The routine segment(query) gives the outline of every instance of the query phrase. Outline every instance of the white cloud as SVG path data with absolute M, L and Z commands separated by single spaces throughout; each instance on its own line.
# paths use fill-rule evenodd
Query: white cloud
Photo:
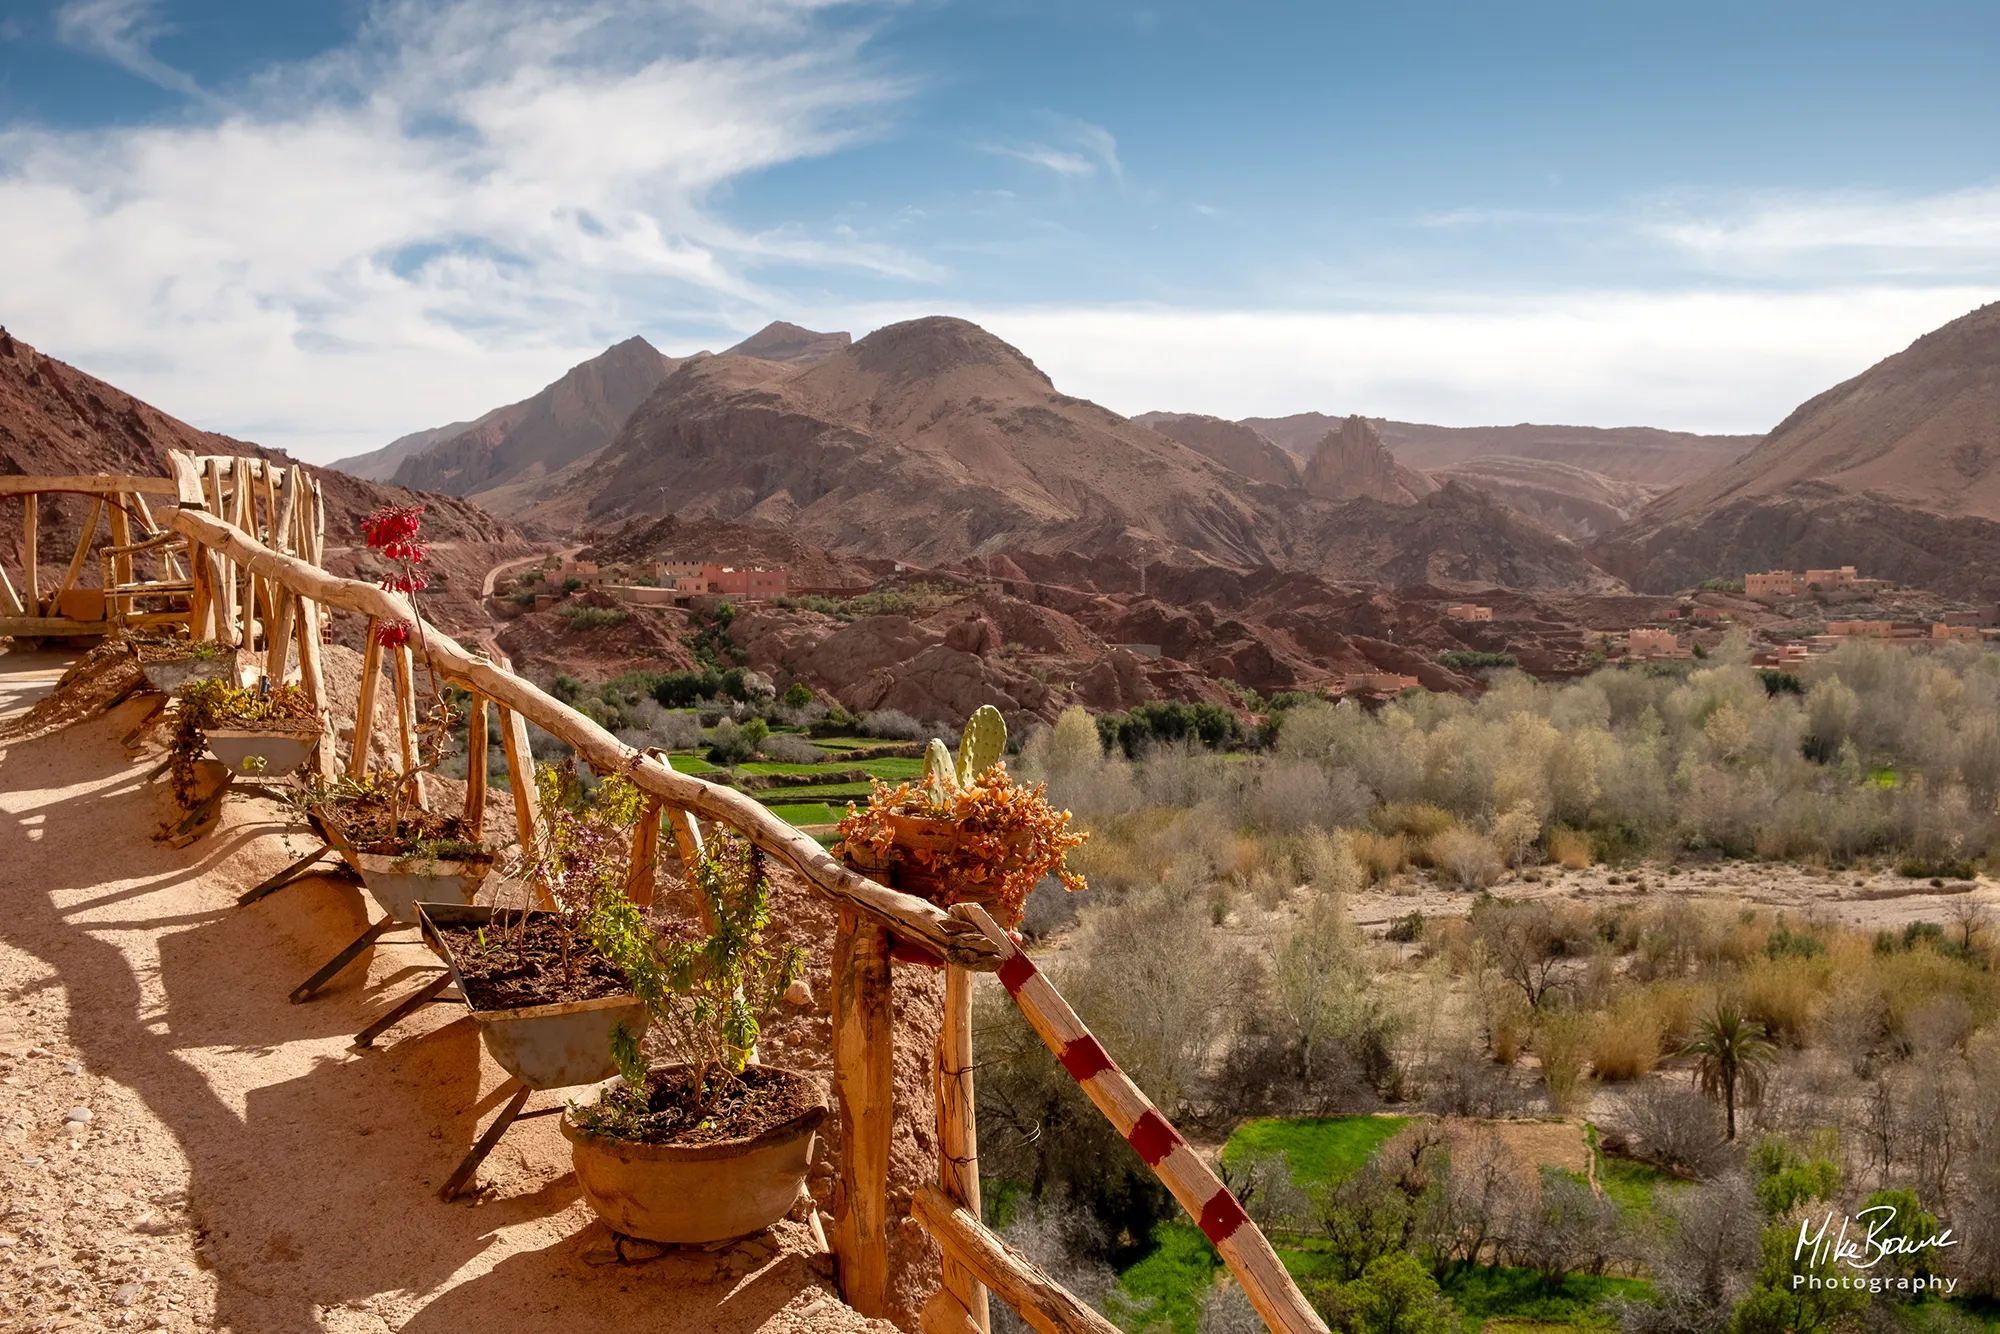
M 1777 270 L 1834 265 L 1880 273 L 1928 274 L 2000 269 L 2000 187 L 1986 187 L 1922 196 L 1846 193 L 1751 199 L 1735 205 L 1680 210 L 1661 205 L 1640 231 L 1710 265 L 1755 270 L 1768 274 Z
M 2000 295 L 1997 287 L 1869 288 L 1801 293 L 1603 292 L 1504 300 L 1475 296 L 1413 308 L 1341 311 L 1218 311 L 1144 307 L 1092 309 L 1050 307 L 957 310 L 1025 351 L 1064 392 L 1086 397 L 1127 415 L 1150 409 L 1202 412 L 1233 418 L 1316 410 L 1454 425 L 1541 423 L 1654 426 L 1706 432 L 1755 433 L 1768 430 L 1799 403 L 1904 347 L 1918 336 Z M 883 323 L 926 311 L 874 311 Z
M 758 284 L 758 267 L 780 261 L 924 275 L 924 262 L 851 236 L 794 225 L 763 236 L 729 226 L 712 207 L 715 192 L 746 173 L 837 148 L 866 129 L 864 117 L 908 90 L 868 70 L 854 42 L 814 30 L 808 3 L 738 7 L 711 0 L 668 6 L 618 0 L 464 0 L 445 6 L 404 3 L 377 10 L 356 44 L 308 64 L 270 71 L 205 121 L 75 132 L 20 128 L 0 132 L 0 209 L 11 234 L 0 254 L 4 317 L 16 333 L 191 420 L 325 459 L 520 396 L 637 327 L 724 323 L 775 303 Z M 145 50 L 147 11 L 119 0 L 85 0 L 70 21 L 76 34 L 99 33 L 99 51 Z

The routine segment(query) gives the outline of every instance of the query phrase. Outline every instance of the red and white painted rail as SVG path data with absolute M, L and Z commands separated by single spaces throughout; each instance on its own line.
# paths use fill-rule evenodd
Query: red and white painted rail
M 1266 1326 L 1283 1334 L 1327 1334 L 1327 1328 L 1302 1295 L 1265 1236 L 1248 1217 L 1239 1202 L 1114 1061 L 1034 963 L 982 907 L 965 902 L 950 911 L 977 926 L 1003 953 L 998 977 L 1036 1032 L 1092 1101 L 1161 1180 L 1214 1245 Z

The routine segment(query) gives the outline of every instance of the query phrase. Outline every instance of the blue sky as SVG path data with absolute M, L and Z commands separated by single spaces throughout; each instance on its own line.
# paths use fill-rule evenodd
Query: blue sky
M 20 336 L 196 422 L 325 459 L 522 396 L 608 343 L 639 331 L 670 353 L 723 346 L 774 317 L 859 333 L 916 313 L 961 313 L 1018 344 L 1066 389 L 1129 413 L 1159 407 L 1236 416 L 1318 409 L 1463 424 L 1532 420 L 1750 431 L 2000 290 L 2000 9 L 1977 4 L 1366 4 L 816 3 L 812 0 L 471 0 L 255 4 L 221 0 L 0 0 L 0 317 Z

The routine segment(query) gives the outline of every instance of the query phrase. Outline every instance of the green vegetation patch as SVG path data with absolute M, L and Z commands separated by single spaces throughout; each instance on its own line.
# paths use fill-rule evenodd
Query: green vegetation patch
M 1135 1332 L 1155 1330 L 1163 1319 L 1176 1334 L 1199 1334 L 1202 1306 L 1222 1261 L 1197 1226 L 1180 1219 L 1158 1223 L 1151 1234 L 1155 1249 L 1120 1275 L 1120 1290 L 1109 1294 L 1107 1315 L 1122 1328 Z
M 1598 1310 L 1599 1303 L 1614 1297 L 1648 1301 L 1654 1293 L 1651 1283 L 1640 1279 L 1572 1274 L 1559 1283 L 1550 1285 L 1540 1273 L 1526 1268 L 1476 1266 L 1455 1268 L 1444 1277 L 1439 1286 L 1471 1327 L 1496 1318 L 1573 1326 L 1611 1326 L 1611 1319 Z
M 1407 1126 L 1408 1117 L 1358 1115 L 1303 1118 L 1259 1118 L 1245 1122 L 1230 1138 L 1222 1151 L 1223 1166 L 1233 1168 L 1251 1158 L 1283 1154 L 1288 1158 L 1296 1184 L 1335 1183 L 1366 1163 L 1383 1143 Z

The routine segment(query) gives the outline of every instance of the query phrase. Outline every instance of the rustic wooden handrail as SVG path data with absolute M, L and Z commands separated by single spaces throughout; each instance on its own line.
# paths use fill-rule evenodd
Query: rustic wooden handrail
M 683 773 L 622 743 L 590 719 L 482 655 L 473 654 L 426 621 L 420 648 L 444 678 L 496 702 L 517 718 L 531 721 L 571 746 L 597 773 L 622 773 L 644 791 L 698 816 L 734 827 L 759 848 L 795 870 L 827 898 L 962 966 L 987 972 L 998 966 L 999 952 L 976 930 L 929 903 L 874 883 L 837 862 L 809 836 L 775 816 L 749 796 Z M 181 505 L 168 523 L 200 547 L 222 555 L 244 571 L 280 583 L 298 597 L 381 620 L 415 619 L 406 595 L 330 574 L 306 560 L 278 554 L 211 510 L 195 458 L 175 451 L 169 454 Z
M 920 1186 L 912 1201 L 912 1215 L 939 1244 L 949 1262 L 963 1266 L 1000 1297 L 1040 1334 L 1119 1334 L 1118 1327 L 1078 1299 L 1038 1267 L 982 1225 L 976 1215 L 933 1185 Z M 922 1334 L 966 1334 L 981 1329 L 947 1289 L 942 1291 L 923 1309 Z

